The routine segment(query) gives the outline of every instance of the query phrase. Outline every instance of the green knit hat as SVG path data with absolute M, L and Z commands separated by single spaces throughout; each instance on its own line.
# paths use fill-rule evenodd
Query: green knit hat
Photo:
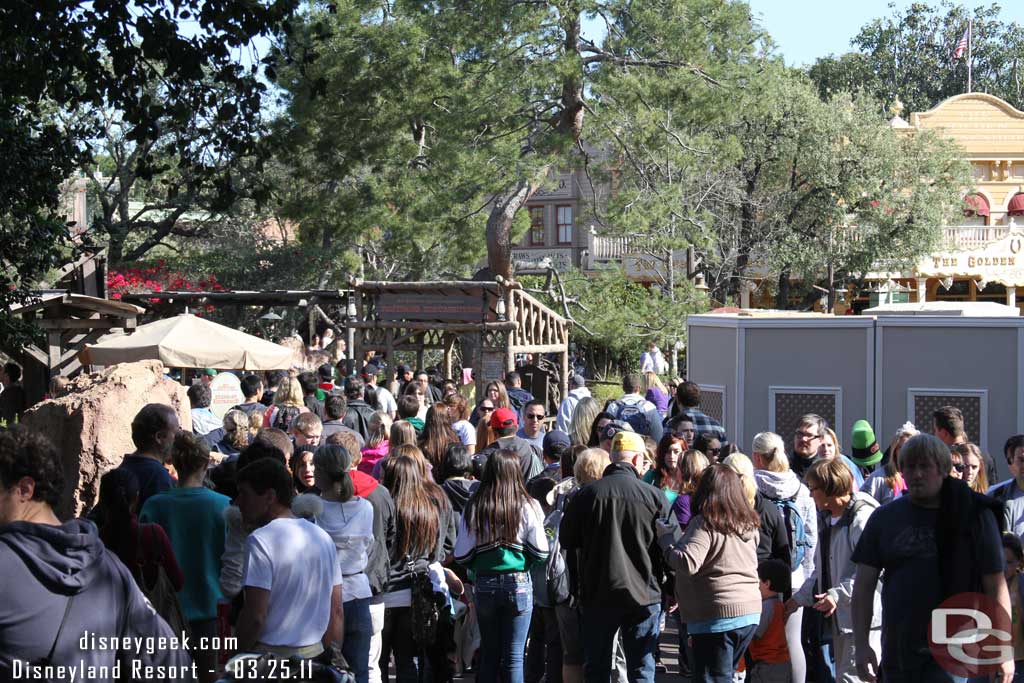
M 872 428 L 868 421 L 862 419 L 854 422 L 852 433 L 852 450 L 851 457 L 858 466 L 867 467 L 873 466 L 879 463 L 883 455 L 879 446 Z

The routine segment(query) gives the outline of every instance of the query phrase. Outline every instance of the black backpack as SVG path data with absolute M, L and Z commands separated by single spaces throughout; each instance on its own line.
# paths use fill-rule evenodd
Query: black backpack
M 369 405 L 349 405 L 346 414 L 343 419 L 343 424 L 361 435 L 365 443 L 368 443 L 370 438 L 370 428 L 369 424 L 375 412 Z
M 290 429 L 292 424 L 301 412 L 300 408 L 294 406 L 278 405 L 270 427 L 280 429 L 286 432 Z

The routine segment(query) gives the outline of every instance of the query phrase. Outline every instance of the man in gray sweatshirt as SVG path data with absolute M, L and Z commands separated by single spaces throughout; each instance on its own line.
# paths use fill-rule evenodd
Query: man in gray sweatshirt
M 123 564 L 102 543 L 93 524 L 81 518 L 62 523 L 53 512 L 60 502 L 64 486 L 63 465 L 53 445 L 44 437 L 19 427 L 9 431 L 0 431 L 0 576 L 4 576 L 0 593 L 0 680 L 87 680 L 91 681 L 193 679 L 198 675 L 179 634 L 173 633 L 167 623 L 154 611 Z

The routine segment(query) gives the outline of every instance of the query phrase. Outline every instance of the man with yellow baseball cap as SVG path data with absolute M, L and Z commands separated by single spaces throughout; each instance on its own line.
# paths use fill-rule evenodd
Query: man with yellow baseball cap
M 559 538 L 565 550 L 579 550 L 576 589 L 581 611 L 580 621 L 586 681 L 608 680 L 612 659 L 612 647 L 616 631 L 621 631 L 628 670 L 635 673 L 631 680 L 653 683 L 655 672 L 654 654 L 660 631 L 661 601 L 659 577 L 662 573 L 662 555 L 657 544 L 657 522 L 678 526 L 665 498 L 657 488 L 640 480 L 638 469 L 646 469 L 646 448 L 643 436 L 631 431 L 619 431 L 611 441 L 611 462 L 600 479 L 582 487 L 567 505 L 559 530 Z

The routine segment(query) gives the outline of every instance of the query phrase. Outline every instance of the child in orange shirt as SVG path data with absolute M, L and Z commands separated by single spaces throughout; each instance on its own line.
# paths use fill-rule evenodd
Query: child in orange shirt
M 785 637 L 785 619 L 782 595 L 789 591 L 791 575 L 790 568 L 782 561 L 773 559 L 762 562 L 758 567 L 759 586 L 762 599 L 762 611 L 760 620 L 753 639 L 748 649 L 748 653 L 751 664 L 748 675 L 748 683 L 789 683 L 791 672 L 790 658 Z

